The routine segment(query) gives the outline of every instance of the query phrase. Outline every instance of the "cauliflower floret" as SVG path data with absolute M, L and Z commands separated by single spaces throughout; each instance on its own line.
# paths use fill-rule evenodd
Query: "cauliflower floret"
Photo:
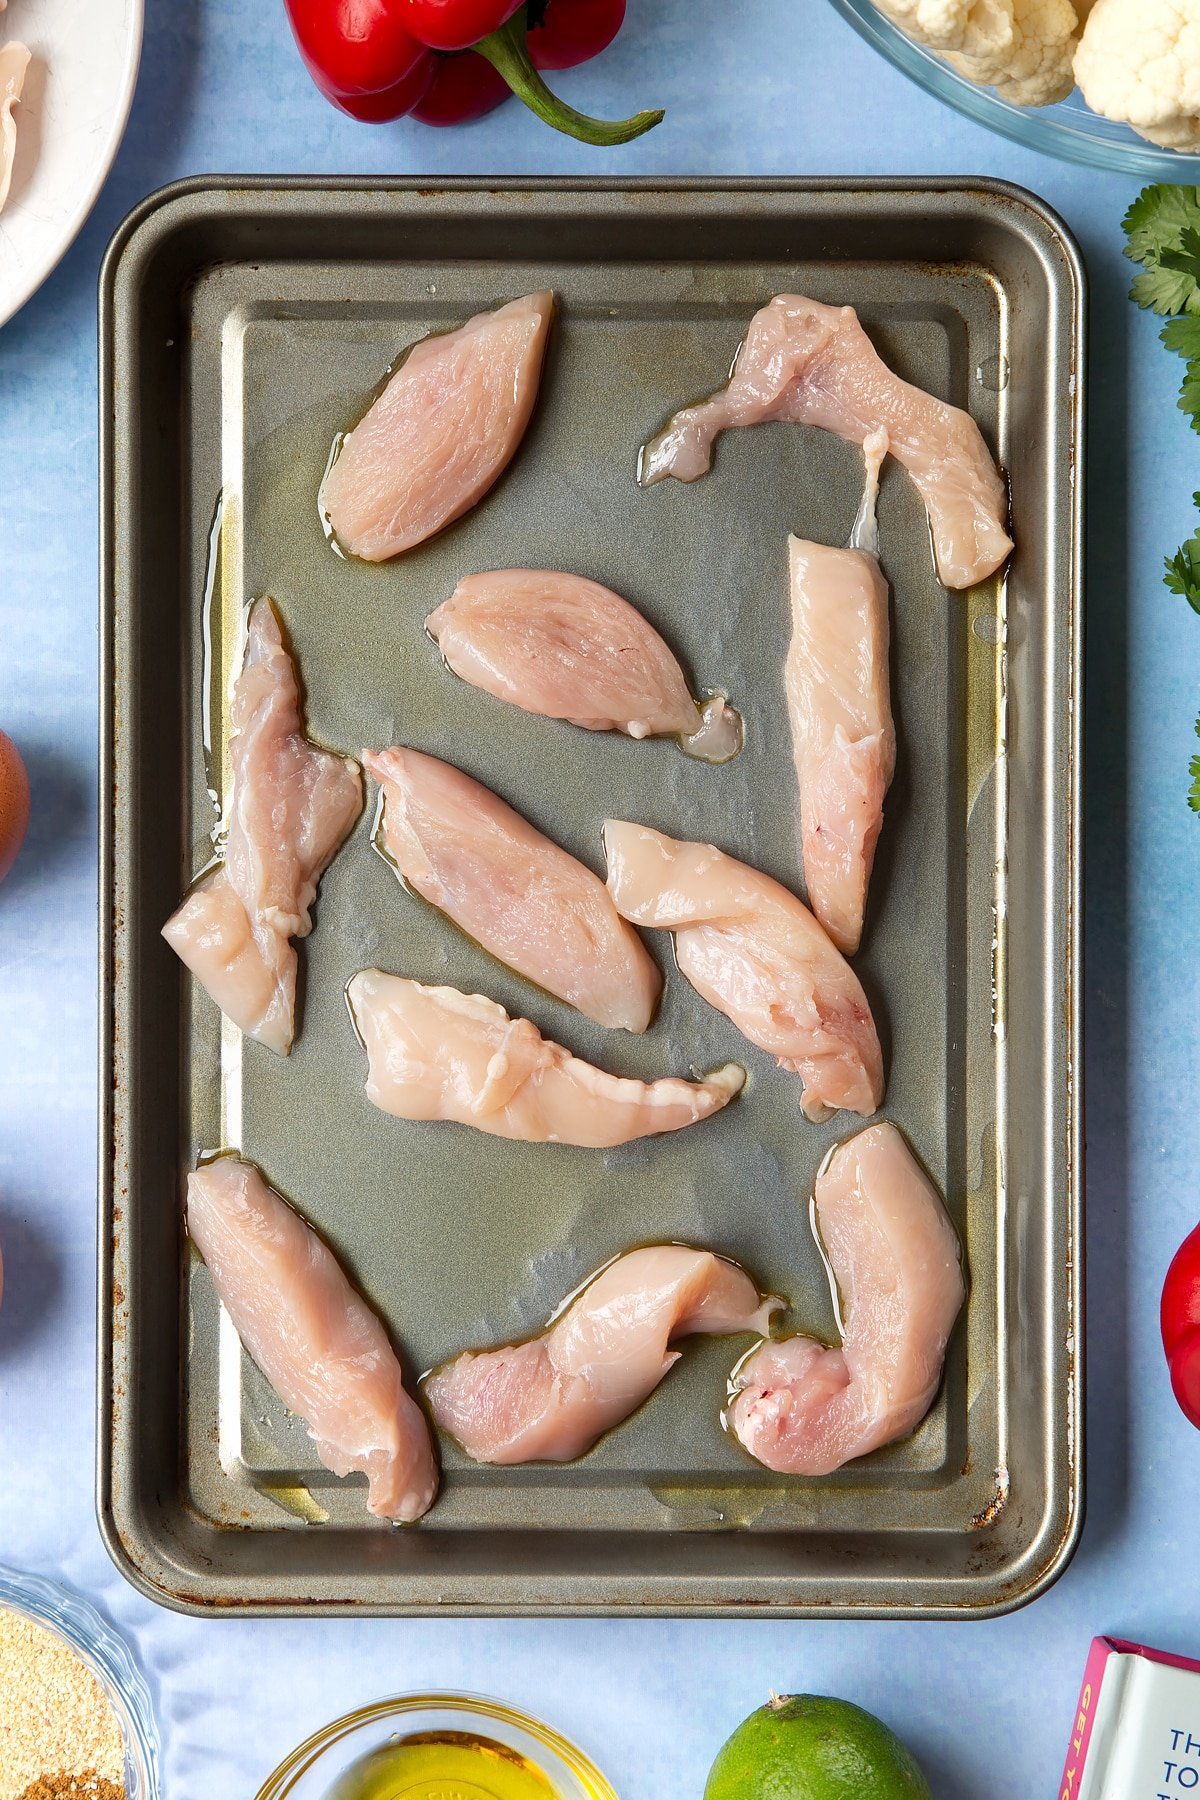
M 1088 105 L 1103 116 L 1127 123 L 1147 140 L 1167 148 L 1189 150 L 1200 148 L 1200 0 L 1096 0 L 1083 32 L 1075 60 L 1075 74 Z
M 1002 56 L 962 53 L 948 55 L 947 60 L 961 73 L 981 85 L 993 86 L 1000 97 L 1019 106 L 1044 106 L 1065 98 L 1076 84 L 1073 64 L 1078 42 L 1079 19 L 1071 0 L 1012 0 L 1012 41 Z
M 876 0 L 880 10 L 915 41 L 940 53 L 957 52 L 985 58 L 1003 59 L 1013 42 L 1013 0 Z
M 937 52 L 960 73 L 979 85 L 993 86 L 1002 97 L 1018 105 L 1045 105 L 1066 97 L 1075 83 L 1072 64 L 1080 24 L 1071 0 L 877 0 L 880 9 L 914 40 Z

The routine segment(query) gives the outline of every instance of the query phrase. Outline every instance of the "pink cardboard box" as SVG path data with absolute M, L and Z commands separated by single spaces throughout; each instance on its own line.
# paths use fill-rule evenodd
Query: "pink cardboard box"
M 1102 1637 L 1092 1641 L 1057 1800 L 1200 1800 L 1200 1663 L 1133 1643 Z

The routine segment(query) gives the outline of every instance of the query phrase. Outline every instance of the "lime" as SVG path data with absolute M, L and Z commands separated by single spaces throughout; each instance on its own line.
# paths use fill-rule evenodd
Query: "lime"
M 800 1695 L 773 1697 L 740 1725 L 718 1753 L 705 1787 L 704 1800 L 932 1800 L 931 1791 L 911 1753 L 883 1722 L 849 1701 L 820 1696 Z

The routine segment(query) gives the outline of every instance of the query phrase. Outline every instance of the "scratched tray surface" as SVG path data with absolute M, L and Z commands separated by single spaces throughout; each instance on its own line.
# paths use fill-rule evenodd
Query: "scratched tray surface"
M 104 1153 L 114 1222 L 106 1281 L 100 1510 L 110 1544 L 131 1577 L 171 1604 L 486 1609 L 987 1611 L 1027 1598 L 1066 1560 L 1078 1516 L 1072 938 L 1076 532 L 1072 379 L 1077 373 L 1079 272 L 1050 224 L 1005 190 L 552 190 L 196 189 L 152 205 L 108 264 L 105 367 L 116 427 L 107 448 L 114 800 L 111 852 L 114 1107 Z M 966 1248 L 972 1290 L 935 1406 L 917 1434 L 822 1481 L 786 1480 L 752 1463 L 720 1427 L 726 1377 L 751 1339 L 696 1340 L 647 1405 L 576 1464 L 490 1470 L 443 1441 L 444 1491 L 422 1526 L 403 1533 L 369 1518 L 360 1481 L 337 1482 L 246 1357 L 179 1225 L 182 1181 L 200 1153 L 238 1148 L 321 1230 L 390 1327 L 412 1374 L 464 1349 L 528 1336 L 590 1271 L 631 1244 L 674 1238 L 724 1251 L 792 1304 L 783 1327 L 837 1336 L 828 1280 L 808 1227 L 808 1198 L 823 1155 L 862 1121 L 805 1122 L 796 1084 L 699 998 L 673 967 L 669 938 L 648 939 L 667 976 L 663 1008 L 643 1038 L 605 1031 L 506 970 L 403 887 L 371 845 L 369 812 L 325 876 L 302 962 L 299 1042 L 284 1062 L 226 1026 L 156 934 L 212 846 L 213 796 L 228 778 L 226 692 L 249 596 L 273 595 L 300 661 L 311 735 L 334 748 L 411 744 L 465 767 L 597 870 L 606 814 L 710 841 L 799 887 L 795 784 L 780 667 L 788 633 L 786 534 L 845 541 L 861 492 L 861 454 L 827 434 L 781 425 L 726 435 L 707 480 L 637 489 L 636 450 L 672 409 L 717 385 L 756 306 L 783 289 L 854 304 L 886 359 L 912 381 L 971 409 L 1013 476 L 1017 557 L 1010 580 L 947 596 L 934 577 L 923 507 L 898 466 L 886 467 L 880 500 L 882 558 L 893 589 L 893 680 L 899 751 L 858 968 L 880 1023 L 889 1075 L 886 1105 L 938 1181 Z M 509 1143 L 461 1127 L 401 1123 L 371 1107 L 343 989 L 364 965 L 487 993 L 581 1055 L 622 1074 L 690 1073 L 736 1059 L 750 1072 L 746 1095 L 710 1123 L 607 1153 Z M 431 543 L 378 568 L 340 560 L 324 542 L 314 496 L 335 433 L 353 423 L 398 350 L 483 308 L 547 285 L 560 300 L 537 413 L 514 465 L 481 506 Z M 665 634 L 702 690 L 725 690 L 746 719 L 745 751 L 722 769 L 688 761 L 673 744 L 586 733 L 510 709 L 450 676 L 421 622 L 467 571 L 520 564 L 576 569 L 627 594 Z

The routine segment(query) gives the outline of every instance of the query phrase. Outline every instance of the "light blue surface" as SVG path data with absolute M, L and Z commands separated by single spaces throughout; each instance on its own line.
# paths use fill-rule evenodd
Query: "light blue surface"
M 294 54 L 279 0 L 150 0 L 144 65 L 127 141 L 90 225 L 47 286 L 0 335 L 0 721 L 25 751 L 34 784 L 34 823 L 28 849 L 0 896 L 0 1233 L 7 1273 L 0 1327 L 0 1557 L 65 1574 L 96 1595 L 132 1636 L 155 1684 L 166 1732 L 168 1800 L 242 1799 L 302 1735 L 345 1707 L 384 1691 L 442 1685 L 490 1690 L 549 1718 L 596 1754 L 625 1800 L 698 1800 L 710 1758 L 729 1729 L 773 1687 L 842 1693 L 882 1713 L 913 1742 L 941 1800 L 1051 1800 L 1088 1638 L 1110 1630 L 1200 1656 L 1200 1539 L 1195 1526 L 1200 1440 L 1173 1407 L 1157 1338 L 1157 1293 L 1170 1253 L 1198 1216 L 1192 1131 L 1198 1082 L 1200 824 L 1183 804 L 1193 721 L 1200 699 L 1200 622 L 1160 586 L 1161 555 L 1190 531 L 1200 445 L 1173 407 L 1179 366 L 1158 346 L 1153 323 L 1128 304 L 1119 222 L 1135 184 L 1040 159 L 946 111 L 890 70 L 819 0 L 633 0 L 627 31 L 599 66 L 560 79 L 564 93 L 599 112 L 665 103 L 666 125 L 630 149 L 601 154 L 553 137 L 514 105 L 466 132 L 352 125 L 317 97 Z M 95 285 L 101 250 L 123 212 L 161 182 L 204 171 L 761 174 L 980 172 L 1024 182 L 1059 209 L 1081 239 L 1092 277 L 1087 933 L 1091 1505 L 1083 1546 L 1063 1581 L 1033 1608 L 998 1622 L 968 1625 L 605 1622 L 193 1621 L 160 1611 L 127 1590 L 108 1564 L 93 1521 L 96 574 Z

